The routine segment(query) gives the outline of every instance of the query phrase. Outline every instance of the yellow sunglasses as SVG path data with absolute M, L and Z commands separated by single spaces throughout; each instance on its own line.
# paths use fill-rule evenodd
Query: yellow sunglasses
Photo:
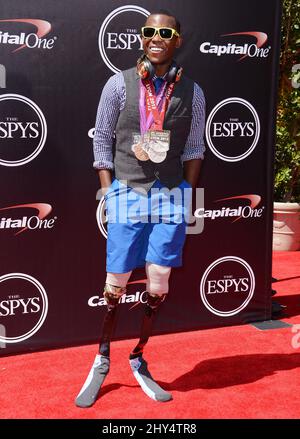
M 160 38 L 164 40 L 168 40 L 172 39 L 174 35 L 178 38 L 179 34 L 176 30 L 172 28 L 162 27 L 154 27 L 146 26 L 141 28 L 143 38 L 148 39 L 154 38 L 155 35 L 158 34 Z

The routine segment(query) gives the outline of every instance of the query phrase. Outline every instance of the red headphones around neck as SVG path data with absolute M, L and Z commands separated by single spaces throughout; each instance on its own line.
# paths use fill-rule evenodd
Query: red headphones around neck
M 142 79 L 152 79 L 155 74 L 155 68 L 145 54 L 144 54 L 138 59 L 137 64 L 137 73 L 141 78 Z M 183 69 L 177 65 L 175 61 L 173 61 L 165 78 L 167 82 L 178 82 L 180 79 Z

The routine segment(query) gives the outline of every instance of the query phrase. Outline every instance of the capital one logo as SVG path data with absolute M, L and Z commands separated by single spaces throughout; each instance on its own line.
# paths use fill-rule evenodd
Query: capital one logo
M 48 310 L 48 300 L 46 292 L 44 288 L 40 282 L 32 276 L 22 273 L 12 273 L 0 276 L 0 326 L 5 329 L 5 335 L 0 335 L 0 343 L 16 343 L 21 342 L 33 336 L 42 326 L 46 318 Z
M 132 5 L 126 5 L 115 9 L 106 17 L 101 26 L 98 37 L 99 51 L 104 62 L 111 71 L 115 73 L 128 68 L 132 67 L 140 56 L 142 49 L 142 41 L 140 31 L 150 13 L 150 12 L 140 6 Z
M 255 288 L 255 277 L 252 269 L 248 263 L 241 258 L 234 256 L 226 256 L 218 259 L 211 264 L 205 271 L 201 280 L 200 287 L 200 296 L 206 308 L 214 314 L 223 317 L 229 317 L 240 313 L 248 304 L 253 296 Z
M 47 136 L 47 124 L 43 112 L 35 102 L 24 96 L 16 94 L 4 94 L 0 96 L 0 165 L 10 167 L 20 166 L 28 163 L 37 157 L 42 150 L 45 144 Z
M 25 48 L 52 49 L 56 40 L 56 36 L 48 39 L 44 38 L 51 30 L 51 25 L 48 21 L 39 19 L 25 19 L 19 18 L 17 19 L 4 19 L 0 20 L 0 45 L 4 45 L 13 48 L 13 52 L 19 51 Z M 13 30 L 11 23 L 18 23 L 25 24 L 24 29 L 26 32 Z M 28 24 L 31 31 L 33 26 L 37 32 L 28 32 Z M 15 48 L 16 45 L 20 47 Z
M 243 160 L 249 156 L 253 152 L 257 145 L 260 137 L 260 119 L 253 105 L 244 99 L 237 97 L 232 97 L 224 100 L 217 104 L 209 114 L 206 125 L 206 137 L 209 148 L 215 156 L 224 161 L 231 162 L 235 162 Z
M 130 306 L 129 311 L 135 308 L 141 304 L 145 304 L 147 301 L 147 292 L 146 287 L 147 279 L 141 279 L 143 280 L 130 281 L 127 285 L 127 289 L 126 293 L 120 298 L 119 303 L 122 304 L 128 303 L 129 304 L 134 303 Z M 97 295 L 89 298 L 88 303 L 89 307 L 101 307 L 107 305 L 105 299 L 101 296 Z M 136 289 L 136 285 L 142 285 L 142 288 Z
M 53 227 L 57 217 L 49 219 L 45 218 L 52 212 L 52 206 L 46 203 L 31 203 L 29 204 L 24 204 L 16 205 L 0 208 L 0 231 L 9 230 L 14 231 L 14 235 L 16 236 L 28 230 L 33 230 L 50 229 Z M 32 215 L 34 211 L 35 215 Z
M 264 212 L 265 206 L 258 207 L 261 202 L 261 196 L 256 194 L 244 194 L 246 195 L 241 195 L 223 198 L 214 201 L 218 203 L 226 201 L 230 203 L 230 205 L 223 206 L 218 208 L 212 209 L 206 209 L 203 207 L 197 208 L 194 214 L 196 218 L 208 218 L 211 220 L 226 218 L 230 218 L 232 223 L 236 222 L 242 219 L 246 219 L 250 218 L 252 219 L 261 218 Z M 241 200 L 246 201 L 247 205 L 246 203 L 241 204 Z M 232 201 L 233 205 L 231 205 Z
M 208 41 L 201 43 L 200 48 L 200 52 L 204 54 L 210 54 L 215 55 L 219 57 L 229 55 L 243 55 L 238 58 L 238 62 L 248 57 L 251 58 L 266 58 L 270 55 L 271 46 L 266 47 L 264 46 L 268 40 L 268 36 L 266 33 L 257 31 L 251 31 L 249 32 L 241 32 L 225 34 L 221 35 L 221 37 L 235 37 L 234 40 L 236 42 L 229 42 L 226 44 L 222 43 L 220 44 L 216 43 L 212 43 Z M 247 37 L 246 41 L 242 41 L 246 38 Z M 239 44 L 236 44 L 238 40 Z

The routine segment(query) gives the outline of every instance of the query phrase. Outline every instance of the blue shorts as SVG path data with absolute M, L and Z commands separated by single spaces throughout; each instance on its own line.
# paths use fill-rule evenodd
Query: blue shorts
M 169 190 L 162 185 L 160 181 L 156 181 L 149 192 L 140 193 L 124 184 L 115 178 L 105 196 L 108 221 L 107 230 L 107 248 L 106 271 L 113 273 L 124 273 L 145 265 L 146 261 L 169 267 L 177 267 L 182 265 L 182 251 L 186 235 L 186 229 L 191 200 L 191 186 L 184 179 L 177 188 Z

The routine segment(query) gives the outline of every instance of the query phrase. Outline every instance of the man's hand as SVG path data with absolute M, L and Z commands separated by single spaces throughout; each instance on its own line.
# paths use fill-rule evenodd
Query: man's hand
M 185 161 L 183 165 L 184 171 L 184 177 L 187 182 L 193 187 L 191 188 L 195 188 L 197 184 L 200 172 L 202 161 L 201 159 L 193 159 L 191 160 Z
M 111 171 L 107 169 L 100 169 L 98 172 L 99 177 L 100 181 L 102 195 L 104 196 L 112 182 L 112 180 Z

